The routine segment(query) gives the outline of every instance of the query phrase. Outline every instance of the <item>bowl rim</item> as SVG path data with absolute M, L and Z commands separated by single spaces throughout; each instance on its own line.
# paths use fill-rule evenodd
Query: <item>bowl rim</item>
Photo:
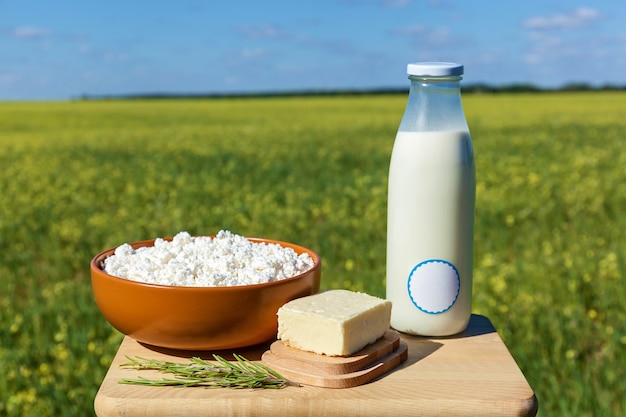
M 222 286 L 182 286 L 150 283 L 119 277 L 109 274 L 103 270 L 100 264 L 105 259 L 113 254 L 120 245 L 103 250 L 92 258 L 90 262 L 90 269 L 107 279 L 132 285 L 137 285 L 150 288 L 180 291 L 218 291 L 222 292 L 229 291 L 241 291 L 247 289 L 259 289 L 272 286 L 285 285 L 290 282 L 300 279 L 305 275 L 312 273 L 321 268 L 322 260 L 318 253 L 310 249 L 300 245 L 289 242 L 266 238 L 249 237 L 243 236 L 248 240 L 255 243 L 277 244 L 284 248 L 288 247 L 302 251 L 297 253 L 300 254 L 305 252 L 310 255 L 314 262 L 314 266 L 295 276 L 275 281 L 253 284 Z M 174 237 L 164 237 L 132 242 L 127 243 L 134 248 L 153 246 L 157 239 L 172 241 Z M 193 238 L 200 237 L 210 237 L 214 239 L 215 235 L 209 236 L 192 236 Z

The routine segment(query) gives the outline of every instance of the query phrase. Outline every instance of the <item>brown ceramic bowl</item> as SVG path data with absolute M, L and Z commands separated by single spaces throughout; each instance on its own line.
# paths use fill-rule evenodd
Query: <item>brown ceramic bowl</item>
M 90 263 L 91 281 L 96 303 L 104 316 L 114 328 L 142 343 L 167 348 L 185 350 L 212 350 L 231 349 L 259 344 L 277 336 L 277 310 L 288 301 L 319 292 L 321 276 L 321 258 L 311 250 L 294 244 L 267 239 L 247 238 L 254 242 L 274 243 L 294 249 L 297 254 L 305 252 L 311 256 L 315 263 L 312 269 L 294 277 L 274 282 L 251 285 L 223 287 L 183 287 L 143 283 L 116 277 L 105 273 L 101 267 L 102 260 L 113 254 L 115 248 L 109 249 L 95 256 Z M 131 247 L 153 246 L 154 240 L 131 243 Z

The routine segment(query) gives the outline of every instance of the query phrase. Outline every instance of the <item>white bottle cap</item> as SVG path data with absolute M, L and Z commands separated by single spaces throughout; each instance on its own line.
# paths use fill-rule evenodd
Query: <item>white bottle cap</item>
M 417 76 L 458 76 L 464 74 L 464 68 L 462 64 L 446 62 L 420 62 L 416 63 L 411 63 L 407 65 L 407 74 Z

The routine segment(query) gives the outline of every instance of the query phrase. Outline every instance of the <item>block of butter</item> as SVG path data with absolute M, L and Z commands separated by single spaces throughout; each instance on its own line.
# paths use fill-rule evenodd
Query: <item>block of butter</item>
M 284 344 L 298 349 L 331 356 L 348 356 L 375 342 L 390 328 L 391 302 L 367 294 L 345 290 L 332 290 L 292 300 L 281 307 L 278 311 L 278 339 L 282 340 Z

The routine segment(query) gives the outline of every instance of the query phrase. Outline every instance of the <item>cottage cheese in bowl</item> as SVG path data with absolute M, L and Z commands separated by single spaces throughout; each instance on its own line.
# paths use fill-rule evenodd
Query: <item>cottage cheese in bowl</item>
M 277 337 L 277 310 L 291 300 L 317 293 L 320 287 L 322 262 L 320 256 L 312 250 L 294 243 L 262 238 L 244 237 L 222 230 L 215 236 L 192 237 L 184 231 L 171 238 L 160 238 L 129 243 L 107 249 L 93 257 L 90 264 L 92 290 L 99 309 L 110 324 L 120 332 L 142 343 L 165 348 L 183 350 L 212 350 L 233 349 L 262 343 Z
M 314 261 L 308 253 L 297 254 L 293 249 L 272 243 L 255 242 L 226 230 L 222 230 L 214 237 L 192 237 L 188 232 L 179 232 L 171 241 L 160 238 L 155 239 L 153 246 L 147 246 L 134 249 L 130 244 L 124 244 L 116 248 L 114 254 L 106 258 L 102 263 L 102 269 L 108 274 L 133 281 L 172 286 L 207 287 L 238 286 L 266 283 L 286 279 L 303 273 L 314 267 Z

